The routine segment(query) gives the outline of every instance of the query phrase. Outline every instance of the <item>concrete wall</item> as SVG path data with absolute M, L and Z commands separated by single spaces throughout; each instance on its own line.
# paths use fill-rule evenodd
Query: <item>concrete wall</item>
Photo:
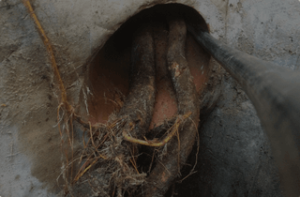
M 68 91 L 69 98 L 72 103 L 77 103 L 81 84 L 85 70 L 84 64 L 94 51 L 100 48 L 114 31 L 126 20 L 141 10 L 159 3 L 167 3 L 176 2 L 191 6 L 200 12 L 209 24 L 213 36 L 233 47 L 265 60 L 271 61 L 281 66 L 296 70 L 300 68 L 300 2 L 296 0 L 182 0 L 175 1 L 117 0 L 87 0 L 83 1 L 73 0 L 34 0 L 33 5 L 38 17 L 53 45 L 63 79 Z M 20 0 L 0 0 L 0 7 L 0 161 L 0 197 L 39 196 L 56 196 L 56 180 L 60 173 L 60 143 L 56 120 L 56 111 L 59 103 L 58 93 L 46 51 L 30 16 Z M 178 192 L 196 196 L 280 196 L 279 183 L 268 142 L 261 128 L 253 106 L 239 86 L 226 72 L 222 82 L 222 96 L 215 109 L 203 124 L 201 130 L 201 147 L 196 174 L 192 175 Z

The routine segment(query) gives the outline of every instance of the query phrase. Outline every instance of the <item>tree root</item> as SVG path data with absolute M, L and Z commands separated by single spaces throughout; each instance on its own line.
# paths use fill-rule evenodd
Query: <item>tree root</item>
M 125 126 L 125 130 L 130 131 L 131 136 L 141 137 L 145 135 L 148 130 L 151 120 L 155 99 L 155 74 L 154 53 L 154 49 L 152 33 L 152 29 L 151 25 L 146 25 L 137 31 L 133 41 L 132 52 L 132 80 L 130 86 L 130 90 L 129 94 L 126 98 L 124 105 L 121 109 L 118 116 L 121 117 L 127 117 L 128 120 Z M 133 129 L 129 128 L 134 125 Z
M 123 133 L 124 140 L 128 141 L 132 143 L 148 146 L 153 147 L 160 147 L 165 145 L 178 131 L 178 129 L 181 123 L 187 118 L 191 115 L 191 112 L 188 113 L 182 116 L 178 116 L 178 117 L 175 122 L 173 126 L 171 127 L 171 131 L 164 139 L 160 141 L 156 138 L 153 140 L 142 140 L 131 137 L 124 131 L 123 131 L 122 135 Z
M 179 132 L 178 140 L 172 139 L 167 145 L 168 152 L 163 157 L 161 161 L 157 163 L 155 167 L 147 178 L 147 183 L 151 184 L 144 185 L 141 190 L 141 196 L 151 197 L 154 196 L 163 196 L 172 183 L 172 182 L 180 173 L 180 169 L 186 160 L 191 151 L 196 137 L 199 113 L 200 108 L 195 87 L 185 57 L 185 47 L 186 29 L 185 22 L 181 19 L 169 21 L 169 30 L 168 47 L 167 58 L 169 71 L 171 72 L 172 79 L 176 93 L 178 108 L 178 114 L 181 115 L 188 113 L 192 114 L 184 123 Z

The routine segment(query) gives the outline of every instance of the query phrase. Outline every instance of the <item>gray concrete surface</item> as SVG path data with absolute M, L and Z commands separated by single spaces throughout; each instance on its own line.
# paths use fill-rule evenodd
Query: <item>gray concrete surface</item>
M 300 68 L 300 2 L 296 0 L 182 0 L 175 1 L 135 0 L 87 0 L 83 1 L 71 0 L 35 0 L 33 3 L 35 11 L 54 46 L 60 70 L 70 96 L 75 104 L 79 96 L 78 91 L 85 71 L 82 65 L 94 51 L 100 48 L 114 31 L 127 19 L 141 10 L 159 3 L 176 2 L 191 6 L 200 12 L 210 26 L 212 35 L 230 46 L 255 56 L 295 70 Z M 57 190 L 53 189 L 60 171 L 60 157 L 59 142 L 55 142 L 59 137 L 56 125 L 56 108 L 58 104 L 57 91 L 46 52 L 32 21 L 24 6 L 20 0 L 0 0 L 0 7 L 0 125 L 0 197 L 56 196 Z M 196 174 L 192 175 L 177 192 L 191 196 L 264 196 L 281 196 L 278 179 L 268 143 L 252 105 L 239 86 L 229 75 L 225 74 L 222 83 L 223 94 L 216 108 L 203 124 L 201 131 L 201 147 Z

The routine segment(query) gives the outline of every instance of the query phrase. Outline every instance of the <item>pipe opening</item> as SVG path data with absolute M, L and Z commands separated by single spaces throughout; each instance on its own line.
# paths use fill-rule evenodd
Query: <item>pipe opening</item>
M 163 22 L 167 26 L 167 21 L 175 18 L 182 17 L 186 22 L 196 24 L 207 30 L 209 29 L 203 18 L 197 11 L 190 7 L 179 4 L 167 4 L 165 5 L 157 5 L 151 8 L 143 10 L 125 22 L 109 39 L 95 57 L 89 66 L 86 81 L 86 85 L 85 94 L 82 98 L 87 106 L 83 109 L 88 112 L 88 118 L 93 124 L 98 122 L 105 123 L 113 112 L 120 109 L 128 93 L 131 81 L 130 73 L 132 60 L 131 47 L 134 34 L 140 26 L 147 22 L 154 23 Z M 200 95 L 204 90 L 209 77 L 209 67 L 210 55 L 203 50 L 194 40 L 189 33 L 186 40 L 186 57 L 190 68 L 197 91 Z M 157 87 L 155 108 L 152 119 L 151 128 L 161 124 L 164 120 L 172 118 L 177 112 L 176 100 L 174 95 L 168 90 L 173 89 L 162 81 L 156 80 Z

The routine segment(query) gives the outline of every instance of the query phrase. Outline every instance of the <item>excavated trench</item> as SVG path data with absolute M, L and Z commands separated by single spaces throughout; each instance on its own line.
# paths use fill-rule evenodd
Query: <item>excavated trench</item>
M 187 31 L 187 23 L 196 25 L 208 31 L 208 27 L 205 21 L 197 11 L 192 8 L 177 4 L 170 4 L 166 5 L 158 5 L 142 11 L 125 22 L 96 54 L 87 68 L 87 73 L 82 90 L 79 115 L 79 123 L 87 132 L 81 157 L 82 162 L 67 182 L 73 184 L 70 194 L 76 196 L 96 195 L 101 196 L 149 196 L 174 195 L 174 188 L 167 191 L 174 183 L 186 178 L 194 171 L 195 154 L 198 154 L 199 144 L 198 134 L 199 120 L 213 108 L 212 100 L 215 87 L 213 62 L 209 54 L 204 51 Z M 191 152 L 193 153 L 192 159 L 187 159 Z

